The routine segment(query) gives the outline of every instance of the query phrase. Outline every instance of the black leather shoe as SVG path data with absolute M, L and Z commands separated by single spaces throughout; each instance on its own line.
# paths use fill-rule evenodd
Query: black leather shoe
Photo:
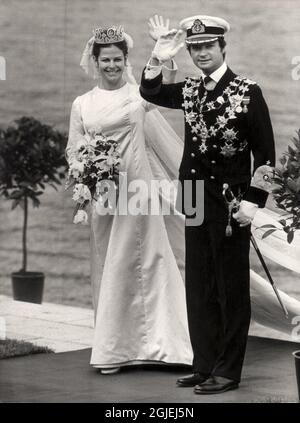
M 183 377 L 178 379 L 177 381 L 177 385 L 181 387 L 194 387 L 195 385 L 199 385 L 207 380 L 209 376 L 205 376 L 199 373 L 194 373 L 194 374 Z
M 239 383 L 233 380 L 218 376 L 210 376 L 205 382 L 200 385 L 197 384 L 194 389 L 194 393 L 197 394 L 213 394 L 222 393 L 230 390 L 237 389 L 239 385 Z

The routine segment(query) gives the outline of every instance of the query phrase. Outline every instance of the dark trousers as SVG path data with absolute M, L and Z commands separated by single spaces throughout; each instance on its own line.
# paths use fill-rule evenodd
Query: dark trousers
M 186 227 L 186 295 L 189 330 L 194 355 L 193 366 L 193 371 L 208 375 L 212 374 L 225 377 L 239 382 L 245 353 L 251 312 L 250 305 L 249 280 L 249 263 L 250 227 L 240 228 L 237 223 L 233 221 L 233 233 L 231 237 L 225 237 L 226 222 L 219 221 L 207 221 L 200 226 Z

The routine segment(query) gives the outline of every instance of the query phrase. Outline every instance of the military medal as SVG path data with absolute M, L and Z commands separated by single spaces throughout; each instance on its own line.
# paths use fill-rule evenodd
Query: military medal
M 242 102 L 243 106 L 243 113 L 247 113 L 248 111 L 247 105 L 249 105 L 250 101 L 250 97 L 246 96 L 245 96 Z
M 204 139 L 199 147 L 199 151 L 202 153 L 205 153 L 207 150 L 207 146 L 205 142 L 205 141 Z
M 230 143 L 229 142 L 225 142 L 225 146 L 221 147 L 221 154 L 225 156 L 223 157 L 229 158 L 235 155 L 237 149 Z
M 238 133 L 227 127 L 229 120 L 236 118 L 235 113 L 248 112 L 247 106 L 250 102 L 250 97 L 243 96 L 248 90 L 250 85 L 254 84 L 254 82 L 246 78 L 238 76 L 229 83 L 228 87 L 224 90 L 223 95 L 218 96 L 216 100 L 209 102 L 205 104 L 207 96 L 207 90 L 200 100 L 198 94 L 201 80 L 197 79 L 187 78 L 185 86 L 183 88 L 183 97 L 184 101 L 182 105 L 184 109 L 186 121 L 190 126 L 192 134 L 197 135 L 197 140 L 201 140 L 201 144 L 198 149 L 202 155 L 208 150 L 207 140 L 213 137 L 217 136 L 218 132 L 222 132 L 225 140 L 225 144 L 221 149 L 221 154 L 229 158 L 235 155 L 237 150 L 233 145 L 233 141 L 238 139 Z M 222 115 L 218 115 L 215 124 L 207 127 L 203 114 L 212 110 L 217 110 L 221 108 L 224 103 L 230 103 Z M 198 114 L 195 110 L 195 106 L 198 110 Z M 196 141 L 195 136 L 192 141 Z
M 240 145 L 238 149 L 239 152 L 241 152 L 245 150 L 245 149 L 248 145 L 248 144 L 247 140 L 244 140 Z

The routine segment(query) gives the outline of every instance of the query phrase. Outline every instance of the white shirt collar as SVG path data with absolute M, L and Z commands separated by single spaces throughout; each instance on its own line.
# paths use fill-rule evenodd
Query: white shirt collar
M 226 62 L 223 62 L 223 63 L 219 68 L 209 75 L 211 79 L 213 79 L 217 84 L 219 81 L 225 73 L 227 69 L 227 65 Z M 203 76 L 204 78 L 204 75 Z

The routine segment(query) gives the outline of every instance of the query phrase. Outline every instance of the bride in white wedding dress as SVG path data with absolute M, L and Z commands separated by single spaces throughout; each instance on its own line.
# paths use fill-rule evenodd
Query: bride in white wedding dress
M 142 215 L 98 215 L 94 204 L 91 213 L 91 275 L 95 316 L 95 333 L 91 361 L 92 366 L 103 368 L 116 368 L 129 364 L 147 363 L 190 364 L 192 357 L 187 325 L 183 276 L 184 258 L 184 221 L 182 216 Z M 100 77 L 95 88 L 83 95 L 76 98 L 72 107 L 67 155 L 69 162 L 72 162 L 72 150 L 86 133 L 100 132 L 118 142 L 122 161 L 119 171 L 126 172 L 128 184 L 134 181 L 143 181 L 150 188 L 151 180 L 176 178 L 177 169 L 173 164 L 180 162 L 181 142 L 157 111 L 140 97 L 138 87 L 130 74 L 127 57 L 131 39 L 117 28 L 103 28 L 96 31 L 95 35 L 89 42 L 82 61 L 88 71 L 97 72 Z M 163 145 L 166 133 L 169 138 L 174 137 L 172 148 L 168 147 L 167 154 L 173 154 L 170 164 Z M 141 207 L 150 204 L 152 200 L 148 195 Z M 93 62 L 93 55 L 98 60 Z M 165 165 L 160 164 L 166 159 Z M 97 67 L 92 69 L 95 62 Z
M 105 374 L 126 365 L 152 363 L 175 364 L 192 364 L 192 353 L 188 332 L 185 299 L 184 276 L 184 216 L 173 213 L 164 216 L 147 214 L 127 215 L 98 215 L 94 201 L 91 212 L 91 276 L 95 317 L 95 332 L 92 350 L 91 365 L 101 369 Z M 142 179 L 149 188 L 152 180 L 176 180 L 182 153 L 183 143 L 156 109 L 141 98 L 128 63 L 128 47 L 132 47 L 132 39 L 119 28 L 98 28 L 88 43 L 81 64 L 89 74 L 97 75 L 98 85 L 90 91 L 76 98 L 72 106 L 68 146 L 66 152 L 70 164 L 76 143 L 86 135 L 98 131 L 111 139 L 118 141 L 122 161 L 119 172 L 126 172 L 128 182 Z M 251 272 L 252 317 L 260 323 L 287 331 L 291 326 L 290 320 L 285 319 L 270 286 L 257 275 Z M 290 312 L 290 319 L 300 311 L 300 303 L 286 296 L 282 296 Z M 264 223 L 269 222 L 269 215 L 262 211 L 257 214 Z M 141 208 L 150 204 L 153 199 L 148 196 Z M 166 202 L 171 201 L 173 208 L 173 199 L 163 198 Z

